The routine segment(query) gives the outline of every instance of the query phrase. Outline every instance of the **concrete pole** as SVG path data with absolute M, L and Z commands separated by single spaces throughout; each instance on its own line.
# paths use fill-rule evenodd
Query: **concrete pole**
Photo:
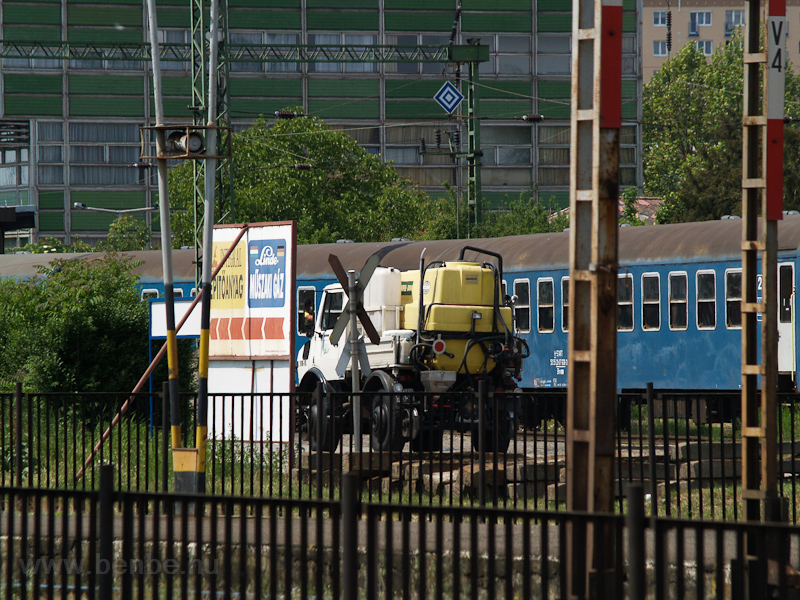
M 356 451 L 361 452 L 361 411 L 360 384 L 359 353 L 359 338 L 357 324 L 357 273 L 353 270 L 348 271 L 349 321 L 350 325 L 349 344 L 351 360 L 352 396 L 353 429 L 356 447 Z

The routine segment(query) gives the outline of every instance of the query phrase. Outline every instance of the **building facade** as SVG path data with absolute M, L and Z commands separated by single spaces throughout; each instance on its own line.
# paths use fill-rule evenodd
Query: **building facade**
M 432 98 L 445 81 L 454 81 L 454 66 L 439 62 L 350 63 L 276 62 L 235 59 L 237 47 L 282 44 L 364 47 L 375 45 L 448 45 L 456 21 L 455 44 L 477 39 L 490 48 L 489 61 L 480 65 L 478 85 L 484 207 L 490 209 L 538 188 L 539 196 L 568 206 L 569 174 L 572 3 L 564 0 L 463 0 L 459 19 L 455 19 L 457 0 L 228 0 L 228 45 L 232 55 L 228 88 L 230 124 L 237 130 L 246 127 L 257 118 L 294 105 L 353 136 L 365 149 L 395 163 L 399 171 L 435 194 L 445 194 L 448 187 L 462 192 L 467 180 L 464 160 L 419 153 L 421 137 L 433 151 L 439 130 L 443 148 L 455 140 L 466 150 L 466 120 L 449 116 Z M 66 60 L 52 50 L 65 43 L 90 44 L 105 50 L 117 44 L 147 44 L 147 16 L 141 0 L 4 0 L 0 6 L 4 58 L 0 67 L 0 205 L 29 204 L 38 208 L 38 229 L 6 236 L 7 247 L 46 236 L 71 241 L 78 237 L 91 243 L 105 236 L 115 215 L 73 210 L 74 203 L 116 210 L 149 207 L 157 201 L 155 170 L 140 166 L 140 127 L 155 125 L 150 65 L 146 60 L 112 59 L 90 50 Z M 621 183 L 626 186 L 641 184 L 641 0 L 624 0 Z M 190 61 L 163 61 L 164 116 L 168 123 L 191 123 L 192 70 Z M 160 40 L 173 44 L 190 43 L 191 0 L 158 0 Z M 14 44 L 35 46 L 35 58 L 14 50 Z M 520 117 L 535 114 L 545 117 L 539 122 L 523 122 Z
M 727 42 L 737 27 L 743 27 L 745 23 L 745 6 L 743 1 L 719 0 L 644 0 L 643 15 L 643 40 L 642 51 L 643 79 L 646 83 L 666 60 L 677 53 L 685 44 L 692 43 L 709 58 L 718 46 Z M 800 29 L 800 0 L 786 0 L 787 32 L 787 55 L 796 70 L 800 65 L 798 41 L 800 37 L 797 33 Z M 671 29 L 672 45 L 668 50 L 668 29 Z M 671 28 L 667 26 L 668 13 L 671 13 Z

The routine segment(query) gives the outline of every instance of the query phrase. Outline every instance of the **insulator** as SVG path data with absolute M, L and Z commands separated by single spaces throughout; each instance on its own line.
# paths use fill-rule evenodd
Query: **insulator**
M 459 147 L 460 145 L 460 131 L 459 129 L 455 129 L 452 134 L 452 140 L 455 147 Z
M 440 129 L 435 130 L 435 135 L 436 147 L 437 149 L 441 148 L 441 139 L 442 133 Z
M 522 120 L 526 122 L 540 122 L 544 119 L 543 115 L 537 114 L 527 114 L 522 117 Z
M 312 169 L 312 165 L 307 163 L 298 163 L 294 165 L 294 168 L 298 170 L 310 170 Z
M 671 11 L 667 11 L 666 22 L 667 27 L 666 40 L 667 51 L 671 53 L 672 45 L 672 15 Z
M 427 152 L 426 143 L 425 139 L 421 137 L 420 140 L 420 153 L 425 153 Z
M 283 110 L 279 110 L 274 112 L 276 119 L 293 119 L 299 116 L 297 112 L 293 111 Z

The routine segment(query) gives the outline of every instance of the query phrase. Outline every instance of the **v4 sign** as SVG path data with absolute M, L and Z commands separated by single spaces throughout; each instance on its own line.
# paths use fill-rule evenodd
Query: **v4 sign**
M 356 284 L 354 297 L 350 297 L 350 293 L 347 274 L 338 258 L 334 255 L 329 255 L 329 263 L 332 268 L 348 299 L 333 328 L 330 338 L 332 344 L 337 345 L 348 324 L 350 315 L 349 311 L 351 302 L 355 303 L 357 317 L 361 322 L 364 331 L 372 343 L 376 345 L 380 343 L 380 337 L 362 303 L 364 291 L 371 277 L 381 260 L 380 256 L 374 254 L 366 262 L 361 270 Z M 351 337 L 357 337 L 354 333 Z

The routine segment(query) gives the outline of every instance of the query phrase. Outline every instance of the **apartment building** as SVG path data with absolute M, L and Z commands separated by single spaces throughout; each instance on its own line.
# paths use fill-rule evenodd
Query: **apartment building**
M 735 29 L 745 25 L 745 3 L 726 0 L 643 0 L 643 38 L 642 53 L 643 79 L 646 83 L 669 57 L 675 55 L 686 43 L 692 43 L 707 56 L 711 56 L 718 46 L 727 42 Z M 800 50 L 798 46 L 800 39 L 800 0 L 786 0 L 787 24 L 787 47 L 788 57 L 796 69 L 800 66 Z M 672 45 L 669 51 L 667 42 L 667 20 L 670 12 L 672 20 Z
M 0 72 L 0 205 L 33 205 L 37 211 L 37 229 L 7 236 L 6 247 L 47 235 L 69 241 L 77 237 L 92 242 L 104 237 L 115 215 L 73 210 L 74 203 L 117 210 L 152 207 L 156 200 L 155 170 L 139 166 L 141 127 L 155 125 L 150 63 L 133 59 L 116 60 L 90 52 L 63 61 L 50 52 L 66 42 L 108 48 L 118 44 L 147 44 L 147 17 L 142 0 L 4 0 L 0 6 L 3 57 Z M 537 186 L 541 196 L 568 205 L 569 170 L 572 3 L 566 0 L 463 0 L 454 42 L 461 45 L 474 38 L 489 46 L 489 60 L 479 68 L 483 198 L 489 210 Z M 383 63 L 329 63 L 265 62 L 231 59 L 228 86 L 230 124 L 236 129 L 245 128 L 258 117 L 288 106 L 298 106 L 353 136 L 365 149 L 395 163 L 399 171 L 437 195 L 466 185 L 466 166 L 448 157 L 419 155 L 419 138 L 427 138 L 429 151 L 439 129 L 445 145 L 457 128 L 463 149 L 467 140 L 465 120 L 451 118 L 432 98 L 445 81 L 453 81 L 453 65 L 411 62 Z M 228 46 L 287 44 L 368 46 L 377 45 L 448 45 L 453 27 L 457 0 L 227 0 Z M 623 111 L 621 181 L 624 186 L 641 183 L 641 0 L 623 0 Z M 191 123 L 192 73 L 189 61 L 163 62 L 164 111 L 168 123 Z M 162 42 L 189 44 L 191 25 L 191 0 L 158 0 L 158 23 Z M 36 57 L 15 55 L 11 42 L 36 45 Z M 528 123 L 519 118 L 530 113 L 544 115 L 544 121 Z M 136 213 L 149 222 L 150 213 Z

